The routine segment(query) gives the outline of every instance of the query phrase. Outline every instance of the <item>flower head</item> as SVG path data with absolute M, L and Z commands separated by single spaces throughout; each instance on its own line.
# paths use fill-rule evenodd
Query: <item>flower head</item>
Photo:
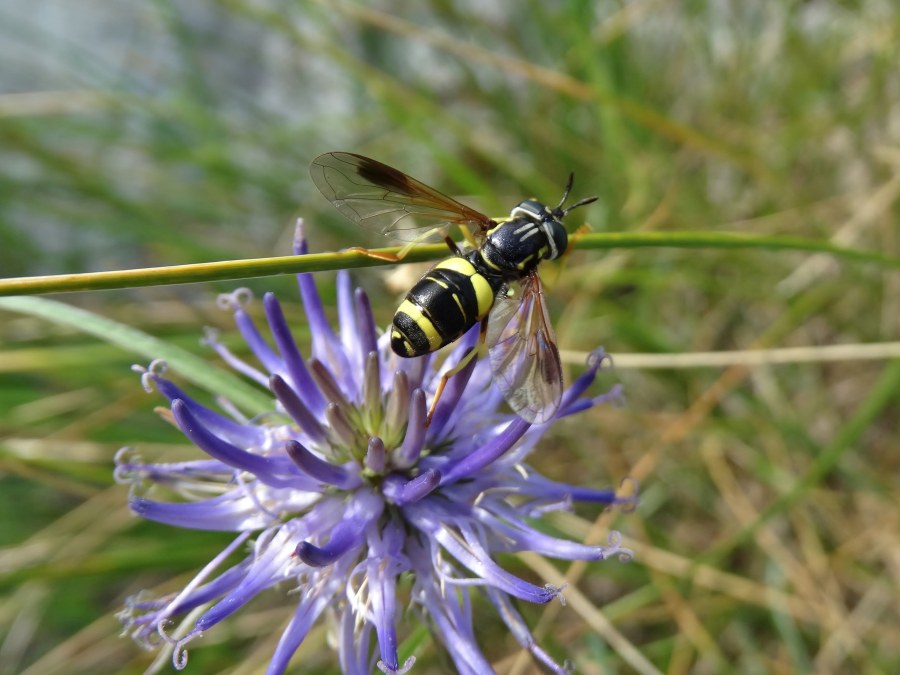
M 127 632 L 148 648 L 169 642 L 177 668 L 186 666 L 186 645 L 268 588 L 286 580 L 297 587 L 298 603 L 270 662 L 268 673 L 281 673 L 313 625 L 321 619 L 332 623 L 343 673 L 370 673 L 375 665 L 386 674 L 406 672 L 414 659 L 399 663 L 398 640 L 399 600 L 408 596 L 412 610 L 423 613 L 462 674 L 492 671 L 476 640 L 470 595 L 480 591 L 495 608 L 518 641 L 553 672 L 567 672 L 535 643 L 512 598 L 543 604 L 560 595 L 560 588 L 536 585 L 507 572 L 493 557 L 500 552 L 532 551 L 562 559 L 601 560 L 611 556 L 630 557 L 613 532 L 607 547 L 585 545 L 544 534 L 530 523 L 549 510 L 570 508 L 574 502 L 633 503 L 634 496 L 620 498 L 612 491 L 555 483 L 532 470 L 523 461 L 549 425 L 534 426 L 499 411 L 503 396 L 492 386 L 489 364 L 474 359 L 450 379 L 428 425 L 425 406 L 443 372 L 458 363 L 477 342 L 478 328 L 463 337 L 438 367 L 432 355 L 412 360 L 394 356 L 386 334 L 379 337 L 365 293 L 352 290 L 347 273 L 338 274 L 338 333 L 330 327 L 311 275 L 299 274 L 299 287 L 312 334 L 311 357 L 303 359 L 276 298 L 268 293 L 263 301 L 273 348 L 245 311 L 250 293 L 242 290 L 221 298 L 259 365 L 237 358 L 210 333 L 206 342 L 239 372 L 269 389 L 274 397 L 273 413 L 255 421 L 221 414 L 197 402 L 170 380 L 159 361 L 141 371 L 144 384 L 169 399 L 174 422 L 210 459 L 166 464 L 143 462 L 128 449 L 117 457 L 117 477 L 132 484 L 131 510 L 148 519 L 186 528 L 236 532 L 234 540 L 179 593 L 159 599 L 131 598 L 120 616 Z M 565 417 L 617 396 L 583 397 L 605 358 L 596 352 L 583 375 L 567 390 L 557 417 Z M 303 255 L 307 249 L 299 226 L 295 252 Z M 247 553 L 238 564 L 224 565 L 236 551 Z M 190 616 L 174 631 L 171 625 L 186 614 Z M 156 499 L 167 490 L 177 501 Z

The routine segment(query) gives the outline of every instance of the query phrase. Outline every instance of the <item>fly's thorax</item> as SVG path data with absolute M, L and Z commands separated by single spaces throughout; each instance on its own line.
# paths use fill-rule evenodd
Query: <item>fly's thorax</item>
M 568 244 L 566 230 L 559 218 L 560 214 L 541 203 L 533 200 L 525 200 L 513 209 L 509 218 L 498 222 L 497 226 L 490 230 L 481 249 L 481 256 L 489 267 L 507 275 L 524 275 L 531 271 L 543 260 L 551 260 L 560 257 L 565 251 Z

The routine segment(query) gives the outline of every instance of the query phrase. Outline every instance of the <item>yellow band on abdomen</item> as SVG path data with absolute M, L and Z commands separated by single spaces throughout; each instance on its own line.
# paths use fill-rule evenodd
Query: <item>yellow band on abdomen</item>
M 479 320 L 488 315 L 494 303 L 494 293 L 489 283 L 467 259 L 457 256 L 441 261 L 435 268 L 453 271 L 468 277 L 474 291 L 477 302 L 477 316 Z
M 483 319 L 490 312 L 495 300 L 495 295 L 493 290 L 487 280 L 483 275 L 475 273 L 470 279 L 473 288 L 477 299 L 478 309 L 478 320 Z
M 404 300 L 398 308 L 397 313 L 403 313 L 410 317 L 426 337 L 431 351 L 438 349 L 442 343 L 442 339 L 431 320 L 424 316 L 419 307 L 408 300 Z
M 465 276 L 471 276 L 476 273 L 475 267 L 466 259 L 458 256 L 454 256 L 439 262 L 435 267 L 435 269 L 444 269 L 456 272 Z

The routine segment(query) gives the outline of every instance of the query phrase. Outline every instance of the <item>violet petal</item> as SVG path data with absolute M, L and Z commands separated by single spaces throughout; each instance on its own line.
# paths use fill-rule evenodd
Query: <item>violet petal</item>
M 293 617 L 281 637 L 266 670 L 266 675 L 281 675 L 286 671 L 291 658 L 323 611 L 332 603 L 334 593 L 316 592 L 302 597 Z
M 473 452 L 447 466 L 442 468 L 441 485 L 447 485 L 474 474 L 492 463 L 510 449 L 515 442 L 519 440 L 531 425 L 522 419 L 517 417 L 501 432 L 484 445 Z
M 308 436 L 314 442 L 319 443 L 325 441 L 325 433 L 320 423 L 296 392 L 281 376 L 276 374 L 270 378 L 269 386 L 272 392 L 281 403 L 287 413 L 297 424 L 302 432 Z
M 316 481 L 337 487 L 346 490 L 354 489 L 360 485 L 361 481 L 357 473 L 352 472 L 340 466 L 332 464 L 318 457 L 297 441 L 289 440 L 285 445 L 286 452 L 299 468 Z
M 315 413 L 320 413 L 324 405 L 324 400 L 309 373 L 285 319 L 280 304 L 272 293 L 266 293 L 264 297 L 264 306 L 273 337 L 284 361 L 286 372 L 296 393 L 307 406 Z
M 317 546 L 305 541 L 298 543 L 295 553 L 302 561 L 313 567 L 322 567 L 331 564 L 349 551 L 363 544 L 365 527 L 372 521 L 380 517 L 383 507 L 383 500 L 371 492 L 357 491 L 348 503 L 343 517 L 332 530 L 328 543 L 322 546 Z
M 235 468 L 253 473 L 260 480 L 269 485 L 279 487 L 304 486 L 292 478 L 286 478 L 275 475 L 278 469 L 284 470 L 287 465 L 273 461 L 269 458 L 247 452 L 223 440 L 205 428 L 180 399 L 176 399 L 172 404 L 172 412 L 179 427 L 191 441 L 210 455 Z
M 239 531 L 243 529 L 256 529 L 269 525 L 272 519 L 269 515 L 256 508 L 254 504 L 240 493 L 235 491 L 230 493 L 202 501 L 179 503 L 161 502 L 141 497 L 132 498 L 129 502 L 129 508 L 136 514 L 146 519 L 184 528 L 211 531 Z
M 430 438 L 441 438 L 446 425 L 452 413 L 456 411 L 457 406 L 477 364 L 477 356 L 473 356 L 461 370 L 450 377 L 441 395 L 430 424 L 429 433 Z M 457 367 L 460 362 L 468 356 L 475 347 L 474 346 L 462 352 L 459 359 L 455 361 L 452 367 Z M 470 332 L 462 339 L 471 343 L 473 334 L 477 339 L 477 333 Z
M 440 472 L 434 469 L 429 469 L 409 481 L 396 475 L 388 476 L 383 485 L 383 491 L 387 499 L 397 506 L 401 506 L 419 501 L 435 490 L 439 485 L 441 477 Z
M 155 375 L 153 379 L 158 391 L 171 402 L 179 398 L 191 411 L 198 421 L 217 435 L 235 444 L 244 446 L 259 445 L 264 441 L 265 433 L 258 425 L 242 424 L 226 417 L 204 406 L 185 394 L 183 390 L 169 380 Z
M 427 413 L 425 394 L 421 389 L 415 389 L 412 394 L 409 405 L 409 417 L 406 430 L 406 434 L 400 447 L 394 451 L 392 459 L 394 466 L 403 469 L 412 467 L 417 463 L 424 447 L 427 430 L 425 424 Z
M 358 332 L 355 337 L 359 344 L 361 352 L 364 355 L 378 351 L 377 338 L 375 330 L 375 322 L 370 303 L 367 294 L 361 289 L 357 288 L 354 295 L 354 304 L 356 309 Z
M 271 372 L 281 372 L 283 365 L 282 360 L 263 338 L 249 314 L 241 308 L 237 308 L 233 313 L 235 324 L 251 351 L 265 369 Z

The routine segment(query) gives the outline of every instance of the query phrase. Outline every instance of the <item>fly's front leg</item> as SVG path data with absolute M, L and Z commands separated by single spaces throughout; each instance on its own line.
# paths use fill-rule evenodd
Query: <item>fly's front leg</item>
M 396 253 L 391 253 L 373 250 L 362 247 L 356 246 L 345 249 L 349 252 L 357 253 L 374 259 L 392 262 L 399 262 L 403 260 L 415 244 L 414 242 L 404 246 Z
M 443 374 L 438 384 L 426 417 L 425 425 L 427 428 L 430 424 L 441 396 L 450 378 L 462 371 L 472 360 L 484 355 L 486 351 L 486 340 L 488 321 L 486 316 L 480 323 L 480 329 L 479 340 L 475 347 L 471 350 L 452 368 Z
M 362 247 L 356 246 L 345 249 L 349 252 L 354 252 L 375 259 L 391 262 L 399 262 L 403 260 L 413 248 L 437 232 L 436 230 L 432 230 L 422 234 L 422 235 L 413 241 L 406 244 L 396 253 L 388 253 L 369 249 Z M 457 245 L 449 235 L 445 235 L 443 238 L 451 252 L 455 255 L 461 255 L 461 251 Z

